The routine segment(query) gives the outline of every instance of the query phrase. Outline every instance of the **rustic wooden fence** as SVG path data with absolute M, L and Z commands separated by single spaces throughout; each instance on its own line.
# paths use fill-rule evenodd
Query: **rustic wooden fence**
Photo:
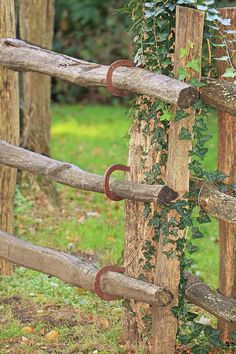
M 58 277 L 69 283 L 100 294 L 126 298 L 153 305 L 156 314 L 164 308 L 171 308 L 176 300 L 175 291 L 170 291 L 170 286 L 160 286 L 157 279 L 154 285 L 120 273 L 124 271 L 108 268 L 103 274 L 94 266 L 83 261 L 79 258 L 64 253 L 33 245 L 14 236 L 8 232 L 0 231 L 0 257 L 13 263 L 51 275 Z M 199 91 L 195 88 L 181 81 L 140 68 L 132 67 L 119 67 L 114 71 L 112 83 L 116 89 L 147 95 L 164 101 L 185 109 L 190 107 L 201 97 L 203 101 L 221 111 L 220 118 L 220 127 L 225 132 L 227 118 L 235 128 L 236 104 L 236 87 L 231 82 L 215 80 L 206 80 L 206 85 Z M 82 86 L 106 86 L 108 67 L 83 61 L 34 46 L 13 38 L 0 39 L 0 65 L 13 71 L 33 71 L 66 80 Z M 74 165 L 52 159 L 16 146 L 0 139 L 0 164 L 17 169 L 24 170 L 37 175 L 42 175 L 54 181 L 76 188 L 93 192 L 104 193 L 104 177 L 84 171 Z M 178 198 L 182 194 L 181 183 L 189 184 L 189 177 L 185 175 L 178 187 L 174 188 L 176 181 L 184 171 L 177 164 L 179 151 L 177 148 L 168 162 L 168 175 L 166 185 L 149 185 L 132 181 L 111 179 L 109 185 L 111 193 L 128 200 L 151 203 L 155 205 L 162 205 Z M 221 294 L 213 291 L 195 276 L 186 272 L 188 282 L 186 296 L 189 301 L 203 308 L 223 321 L 223 329 L 227 331 L 226 326 L 231 326 L 235 330 L 236 320 L 236 312 L 235 285 L 230 293 L 225 293 L 221 286 Z M 224 225 L 230 224 L 231 236 L 225 232 L 220 235 L 223 249 L 227 243 L 231 248 L 235 237 L 236 213 L 236 198 L 220 192 L 212 185 L 204 181 L 190 176 L 191 181 L 201 187 L 197 200 L 200 207 L 204 206 L 205 211 L 219 220 Z M 221 262 L 226 262 L 231 265 L 227 268 L 230 274 L 224 275 L 235 279 L 235 255 L 232 251 L 225 260 L 225 251 L 221 251 Z M 235 146 L 230 150 L 222 149 L 219 158 L 219 167 L 226 158 L 232 165 L 236 155 Z M 173 145 L 179 144 L 178 131 L 174 122 L 170 132 L 171 137 L 169 148 L 173 152 Z M 12 108 L 9 104 L 6 108 L 5 117 L 11 118 Z M 162 272 L 161 277 L 167 277 L 168 268 L 174 265 L 166 264 L 167 273 Z M 227 136 L 233 138 L 234 131 L 227 131 Z M 178 288 L 178 281 L 172 278 L 172 282 Z M 223 134 L 220 144 L 225 144 L 225 138 Z M 186 169 L 186 160 L 182 160 L 183 168 Z M 188 157 L 189 146 L 184 147 Z M 157 349 L 153 348 L 155 353 L 162 353 Z M 178 266 L 174 272 L 179 272 Z M 183 47 L 180 40 L 179 47 Z M 181 141 L 181 152 L 183 146 Z

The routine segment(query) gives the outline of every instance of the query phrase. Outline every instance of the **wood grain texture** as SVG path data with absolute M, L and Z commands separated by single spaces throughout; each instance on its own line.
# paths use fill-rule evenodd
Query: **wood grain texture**
M 16 237 L 10 234 L 0 231 L 0 256 L 19 265 L 51 275 L 59 278 L 70 284 L 75 285 L 94 292 L 94 285 L 97 269 L 95 265 L 90 264 L 78 257 L 72 256 L 68 254 L 37 246 Z M 164 307 L 171 302 L 173 298 L 170 292 L 162 288 L 124 275 L 119 273 L 112 272 L 108 272 L 101 277 L 101 290 L 106 293 L 120 297 L 123 297 L 137 301 L 143 301 L 151 304 L 156 303 Z
M 10 234 L 0 231 L 0 241 L 1 245 L 0 252 L 0 256 L 5 258 L 21 266 L 48 274 L 48 275 L 55 276 L 72 285 L 94 292 L 94 283 L 97 271 L 95 264 L 87 263 L 81 258 L 47 248 L 36 246 Z M 172 294 L 161 287 L 110 271 L 102 276 L 101 283 L 101 287 L 102 291 L 109 294 L 145 302 L 151 304 L 158 304 L 162 306 L 167 306 L 173 299 Z M 234 310 L 236 305 L 236 301 L 225 297 L 213 291 L 195 276 L 188 272 L 184 272 L 187 279 L 186 295 L 188 300 L 227 322 L 236 323 L 236 314 Z
M 104 176 L 100 176 L 92 173 L 87 172 L 74 165 L 60 161 L 55 160 L 19 147 L 14 146 L 4 141 L 0 140 L 0 164 L 9 166 L 35 174 L 45 176 L 50 179 L 59 183 L 79 189 L 93 192 L 104 193 Z M 135 182 L 122 181 L 111 178 L 110 181 L 110 188 L 111 192 L 128 199 L 133 200 L 158 204 L 165 204 L 176 198 L 179 195 L 166 186 L 160 185 L 147 185 Z
M 157 262 L 155 280 L 155 284 L 159 283 L 164 285 L 174 294 L 174 300 L 171 306 L 163 308 L 153 306 L 153 323 L 152 327 L 153 339 L 153 353 L 158 354 L 174 354 L 175 350 L 177 327 L 177 320 L 172 311 L 172 306 L 178 305 L 179 293 L 180 270 L 179 255 L 175 254 L 171 259 L 167 257 L 166 252 L 176 252 L 176 243 L 166 243 L 166 235 L 161 235 L 159 242 L 157 256 Z M 176 13 L 176 31 L 174 73 L 177 78 L 179 69 L 186 66 L 187 63 L 194 58 L 199 60 L 199 67 L 201 67 L 202 47 L 204 20 L 205 16 L 204 12 L 198 11 L 190 8 L 177 6 Z M 189 189 L 189 151 L 191 148 L 191 141 L 187 140 L 180 140 L 179 135 L 182 128 L 187 128 L 191 133 L 195 118 L 191 108 L 188 112 L 190 116 L 178 122 L 171 121 L 168 137 L 168 156 L 166 176 L 166 183 L 177 191 L 180 197 L 184 195 Z M 201 73 L 191 70 L 188 77 L 194 77 L 200 79 Z M 187 49 L 188 54 L 180 59 L 180 52 L 181 48 Z M 176 241 L 184 235 L 183 231 L 179 229 L 178 237 L 171 238 Z M 169 213 L 168 218 L 174 217 L 179 218 L 178 214 L 173 211 Z
M 208 312 L 220 319 L 229 324 L 231 323 L 236 324 L 236 311 L 235 313 L 236 300 L 224 296 L 217 292 L 213 291 L 197 277 L 188 272 L 184 272 L 187 279 L 186 292 L 186 298 L 192 303 L 204 309 Z
M 221 80 L 210 79 L 212 80 L 207 79 L 203 81 L 206 85 L 200 88 L 200 96 L 204 103 L 211 106 L 215 108 L 219 111 L 233 115 L 236 120 L 236 87 L 235 83 Z
M 219 226 L 220 263 L 219 286 L 219 291 L 224 295 L 236 299 L 236 225 L 228 222 L 220 221 Z M 227 113 L 219 112 L 218 117 L 218 169 L 229 177 L 225 181 L 230 184 L 236 183 L 236 122 L 235 117 Z M 222 16 L 231 19 L 231 27 L 227 26 L 228 29 L 236 30 L 236 8 L 222 8 L 224 9 L 219 9 Z M 232 332 L 236 333 L 236 325 L 230 325 L 220 321 L 219 323 L 219 327 L 222 331 L 222 339 L 225 341 L 233 341 L 229 334 Z M 223 61 L 218 61 L 217 72 L 219 77 L 224 73 L 229 64 Z M 231 43 L 228 42 L 228 50 L 235 50 L 236 46 L 235 42 Z M 217 56 L 219 57 L 226 54 L 225 53 L 223 48 L 218 48 Z M 228 34 L 226 39 L 236 39 L 236 34 Z M 234 66 L 236 65 L 235 55 L 232 59 Z M 226 28 L 222 26 L 222 30 Z
M 85 87 L 92 86 L 106 86 L 106 77 L 109 66 L 107 66 L 88 62 L 46 50 L 9 37 L 8 39 L 0 40 L 0 64 L 9 68 L 20 71 L 34 71 L 72 82 Z M 120 67 L 115 70 L 113 76 L 113 84 L 115 88 L 132 92 L 148 95 L 152 97 L 159 98 L 170 103 L 177 104 L 182 108 L 186 108 L 190 106 L 198 100 L 199 94 L 195 88 L 183 82 L 155 73 L 150 72 L 144 69 L 138 68 L 130 68 Z
M 19 141 L 19 109 L 18 86 L 18 74 L 11 71 L 4 67 L 0 67 L 0 138 L 17 145 Z M 11 233 L 13 229 L 13 201 L 15 189 L 16 177 L 16 169 L 0 166 L 0 229 Z M 2 0 L 0 3 L 0 38 L 8 36 L 15 36 L 15 25 L 14 0 Z M 12 271 L 12 267 L 10 263 L 0 258 L 0 275 L 10 275 Z
M 50 136 L 51 114 L 50 106 L 51 96 L 51 77 L 37 73 L 28 72 L 22 74 L 22 81 L 23 113 L 21 139 L 21 146 L 36 152 L 42 153 L 48 156 L 50 153 Z M 54 0 L 19 0 L 19 20 L 20 38 L 29 42 L 47 49 L 51 49 L 52 45 L 54 22 Z

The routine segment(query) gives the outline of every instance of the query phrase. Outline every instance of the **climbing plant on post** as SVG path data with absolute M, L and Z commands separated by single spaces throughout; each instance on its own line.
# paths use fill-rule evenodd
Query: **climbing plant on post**
M 5 140 L 15 145 L 18 145 L 19 139 L 19 110 L 18 87 L 18 73 L 11 71 L 5 67 L 0 67 L 0 95 L 1 93 L 0 102 L 0 138 Z M 17 170 L 12 168 L 0 165 L 0 229 L 10 233 L 13 231 L 13 200 L 15 191 L 16 175 Z M 14 0 L 2 0 L 0 3 L 0 37 L 15 37 L 15 23 Z M 3 259 L 0 259 L 0 275 L 10 275 L 12 271 L 12 265 Z
M 219 286 L 220 293 L 228 297 L 236 298 L 236 259 L 235 255 L 236 251 L 236 225 L 222 221 L 219 221 L 219 231 L 220 261 Z M 220 112 L 218 114 L 218 169 L 226 175 L 225 183 L 232 185 L 236 185 L 236 117 L 226 113 Z M 219 10 L 223 18 L 229 19 L 231 22 L 231 26 L 221 26 L 221 33 L 223 37 L 223 43 L 217 43 L 221 45 L 217 47 L 217 57 L 221 59 L 225 57 L 225 60 L 217 60 L 217 72 L 218 76 L 225 80 L 235 81 L 236 75 L 236 62 L 234 54 L 236 49 L 235 41 L 236 39 L 236 8 L 223 8 Z M 225 341 L 232 341 L 231 333 L 236 333 L 236 329 L 234 325 L 228 324 L 222 321 L 219 321 L 219 328 L 222 329 L 222 339 Z M 233 190 L 231 190 L 232 195 Z
M 164 308 L 158 307 L 154 307 L 152 312 L 153 316 L 153 352 L 160 354 L 174 353 L 177 331 L 178 313 L 173 313 L 173 306 L 178 307 L 181 300 L 181 287 L 184 287 L 183 280 L 182 267 L 185 238 L 184 232 L 186 227 L 190 225 L 184 221 L 188 210 L 180 209 L 187 204 L 184 196 L 189 190 L 190 181 L 189 180 L 190 175 L 189 166 L 190 159 L 189 154 L 192 147 L 192 141 L 193 127 L 195 120 L 195 115 L 192 109 L 187 110 L 183 113 L 186 117 L 178 121 L 178 107 L 175 107 L 174 118 L 170 123 L 168 134 L 168 154 L 165 180 L 165 184 L 177 192 L 180 199 L 175 204 L 171 205 L 170 209 L 165 218 L 162 222 L 166 222 L 166 227 L 162 229 L 159 240 L 157 255 L 157 262 L 155 280 L 155 284 L 161 284 L 171 291 L 174 296 L 174 300 L 171 306 Z M 177 7 L 176 14 L 175 50 L 174 59 L 174 74 L 176 78 L 183 75 L 187 81 L 194 77 L 200 82 L 201 74 L 201 65 L 203 34 L 205 14 L 204 12 L 185 7 Z

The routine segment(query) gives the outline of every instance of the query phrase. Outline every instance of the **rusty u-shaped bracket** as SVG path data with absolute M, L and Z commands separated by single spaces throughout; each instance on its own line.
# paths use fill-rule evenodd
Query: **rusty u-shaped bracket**
M 124 199 L 123 197 L 120 197 L 114 193 L 112 193 L 109 186 L 109 181 L 111 173 L 118 170 L 119 171 L 130 171 L 130 167 L 124 165 L 118 164 L 117 165 L 113 165 L 108 168 L 105 173 L 104 180 L 104 192 L 106 196 L 110 199 L 114 201 L 120 201 Z
M 95 293 L 102 299 L 108 301 L 113 301 L 118 299 L 120 298 L 114 295 L 110 295 L 102 292 L 100 285 L 100 281 L 103 274 L 107 273 L 108 271 L 120 273 L 124 273 L 125 269 L 124 267 L 119 267 L 115 265 L 110 265 L 102 268 L 96 273 L 94 286 L 95 290 Z
M 113 73 L 115 69 L 122 66 L 125 67 L 133 67 L 135 66 L 133 62 L 128 60 L 117 60 L 111 64 L 108 70 L 106 78 L 106 85 L 109 92 L 114 96 L 123 96 L 128 95 L 131 93 L 128 91 L 115 89 L 113 86 L 112 79 Z

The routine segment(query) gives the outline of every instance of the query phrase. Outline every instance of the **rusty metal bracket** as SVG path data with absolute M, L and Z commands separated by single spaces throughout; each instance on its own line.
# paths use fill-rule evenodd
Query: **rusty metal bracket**
M 100 283 L 102 275 L 108 272 L 108 271 L 120 273 L 124 273 L 125 269 L 124 267 L 120 267 L 115 265 L 110 265 L 102 268 L 96 273 L 94 286 L 95 288 L 95 293 L 102 299 L 108 301 L 113 301 L 119 299 L 119 297 L 112 295 L 107 294 L 102 292 L 101 288 L 100 287 Z
M 114 201 L 120 201 L 124 199 L 123 197 L 120 197 L 114 193 L 111 192 L 109 185 L 110 175 L 115 171 L 130 171 L 130 167 L 124 165 L 118 164 L 117 165 L 113 165 L 108 168 L 105 173 L 104 180 L 104 192 L 106 196 L 110 199 Z
M 112 79 L 113 73 L 115 69 L 122 66 L 125 67 L 134 67 L 135 65 L 132 61 L 128 60 L 117 60 L 111 64 L 108 70 L 106 78 L 106 85 L 109 92 L 114 96 L 122 96 L 129 95 L 130 93 L 129 91 L 121 90 L 117 89 L 113 87 Z

